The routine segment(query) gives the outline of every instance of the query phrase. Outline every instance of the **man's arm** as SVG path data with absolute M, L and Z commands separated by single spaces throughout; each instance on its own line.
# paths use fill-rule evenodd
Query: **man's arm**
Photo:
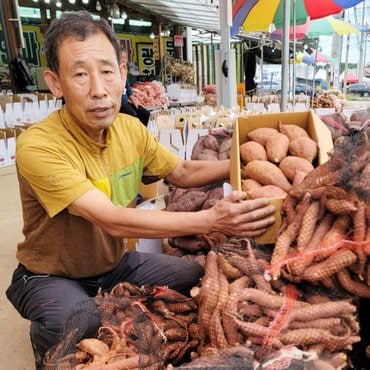
M 113 236 L 125 238 L 137 237 L 146 238 L 159 238 L 190 235 L 202 233 L 220 232 L 226 235 L 232 235 L 242 237 L 252 237 L 260 235 L 275 221 L 273 215 L 274 207 L 269 205 L 269 199 L 248 200 L 244 202 L 245 192 L 234 192 L 210 209 L 197 212 L 171 212 L 156 210 L 144 210 L 132 208 L 121 208 L 114 205 L 107 196 L 95 188 L 89 191 L 74 201 L 68 208 L 100 227 Z
M 166 178 L 170 183 L 178 187 L 186 188 L 193 187 L 198 187 L 229 179 L 230 173 L 230 161 L 228 160 L 217 161 L 197 160 L 181 160 L 173 172 L 168 176 Z

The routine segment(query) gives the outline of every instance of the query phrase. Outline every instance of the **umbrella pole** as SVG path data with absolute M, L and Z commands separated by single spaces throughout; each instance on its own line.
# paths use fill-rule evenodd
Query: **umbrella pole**
M 346 51 L 345 64 L 344 79 L 343 86 L 343 90 L 344 94 L 347 94 L 347 83 L 348 65 L 349 52 L 350 46 L 350 34 L 347 34 L 347 40 Z
M 280 106 L 281 112 L 285 112 L 287 109 L 287 102 L 289 78 L 289 42 L 290 20 L 290 0 L 284 0 L 283 27 L 283 43 L 282 66 L 282 85 L 281 102 Z
M 296 0 L 293 0 L 293 62 L 292 81 L 292 88 L 293 104 L 294 109 L 295 107 L 296 101 L 296 97 L 295 92 L 296 88 Z
M 261 35 L 261 50 L 260 67 L 260 75 L 261 87 L 263 87 L 263 72 L 264 54 L 264 37 L 265 36 Z
M 315 55 L 315 59 L 313 73 L 313 77 L 312 88 L 314 92 L 315 90 L 315 77 L 316 73 L 317 57 L 318 53 L 319 45 L 320 40 L 318 36 L 317 38 L 316 48 Z M 312 97 L 311 102 L 311 109 L 313 109 L 313 104 L 314 100 Z
M 357 74 L 359 78 L 359 82 L 362 83 L 363 81 L 364 70 L 365 60 L 363 57 L 364 52 L 365 32 L 361 32 L 360 46 L 360 50 L 358 68 L 358 72 Z M 365 24 L 365 1 L 363 2 L 362 15 L 362 19 L 361 26 L 363 27 Z

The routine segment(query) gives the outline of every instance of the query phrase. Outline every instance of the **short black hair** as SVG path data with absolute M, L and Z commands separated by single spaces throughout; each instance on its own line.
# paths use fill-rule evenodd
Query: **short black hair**
M 44 36 L 43 50 L 45 55 L 48 67 L 54 72 L 58 74 L 59 64 L 59 55 L 58 50 L 61 43 L 67 38 L 71 37 L 79 41 L 83 41 L 90 36 L 95 35 L 101 32 L 105 34 L 115 49 L 118 61 L 120 54 L 120 42 L 109 23 L 104 18 L 94 19 L 90 13 L 84 10 L 73 12 L 64 12 L 60 19 L 54 19 Z

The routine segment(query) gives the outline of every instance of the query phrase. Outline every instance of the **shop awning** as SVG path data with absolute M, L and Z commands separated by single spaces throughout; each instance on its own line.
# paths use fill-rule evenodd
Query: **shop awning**
M 129 3 L 144 7 L 156 16 L 168 19 L 171 23 L 203 30 L 218 32 L 220 32 L 219 7 L 219 0 L 180 0 L 182 1 L 174 0 L 129 0 L 124 3 Z

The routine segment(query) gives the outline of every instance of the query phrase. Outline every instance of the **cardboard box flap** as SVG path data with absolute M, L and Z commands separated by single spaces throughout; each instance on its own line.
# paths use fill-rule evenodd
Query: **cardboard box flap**
M 234 190 L 241 191 L 241 179 L 240 156 L 240 148 L 241 142 L 239 130 L 238 118 L 234 127 L 232 138 L 232 149 L 230 155 L 230 182 Z

